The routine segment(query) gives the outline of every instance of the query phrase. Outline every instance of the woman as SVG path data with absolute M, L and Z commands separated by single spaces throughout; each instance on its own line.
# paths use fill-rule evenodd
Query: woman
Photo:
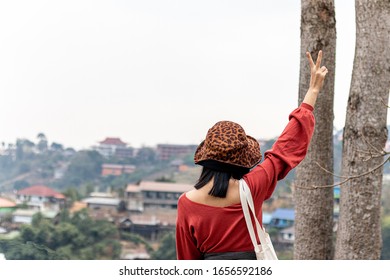
M 239 189 L 239 179 L 244 179 L 249 187 L 256 205 L 257 218 L 262 222 L 262 203 L 272 195 L 278 180 L 283 179 L 289 171 L 299 164 L 305 156 L 314 130 L 314 116 L 312 112 L 318 95 L 328 71 L 325 66 L 321 67 L 322 51 L 320 51 L 315 64 L 312 59 L 310 53 L 306 53 L 311 71 L 310 85 L 301 105 L 290 114 L 288 124 L 271 149 L 265 152 L 265 160 L 260 164 L 261 156 L 259 144 L 255 139 L 247 135 L 241 126 L 233 122 L 223 121 L 216 123 L 208 132 L 205 139 L 198 147 L 194 157 L 195 163 L 204 167 L 194 190 L 189 191 L 180 197 L 178 203 L 178 214 L 176 228 L 176 246 L 178 259 L 256 259 L 243 214 L 240 202 Z

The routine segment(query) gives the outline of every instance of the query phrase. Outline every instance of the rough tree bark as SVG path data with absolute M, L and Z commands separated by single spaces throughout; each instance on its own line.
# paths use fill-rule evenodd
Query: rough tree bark
M 388 109 L 385 105 L 388 101 L 390 81 L 390 0 L 357 0 L 355 4 L 356 14 L 356 46 L 351 85 L 347 108 L 346 122 L 344 127 L 343 144 L 342 175 L 347 177 L 362 174 L 381 164 L 383 157 L 370 156 L 370 152 L 374 155 L 384 149 L 387 136 L 386 122 Z M 381 250 L 380 205 L 383 169 L 379 168 L 374 172 L 356 179 L 350 180 L 341 186 L 340 201 L 340 213 L 338 225 L 335 254 L 335 259 L 379 259 Z
M 331 259 L 333 251 L 332 238 L 333 216 L 333 188 L 314 188 L 313 185 L 327 185 L 333 183 L 333 176 L 321 170 L 315 162 L 329 170 L 333 170 L 333 110 L 334 88 L 335 60 L 336 36 L 336 26 L 334 6 L 334 0 L 301 0 L 301 51 L 300 72 L 299 103 L 301 103 L 309 87 L 310 71 L 305 53 L 309 50 L 315 62 L 319 50 L 323 50 L 323 63 L 329 71 L 322 90 L 319 95 L 314 113 L 316 120 L 315 130 L 307 156 L 296 169 L 296 178 L 294 182 L 295 225 L 294 259 Z

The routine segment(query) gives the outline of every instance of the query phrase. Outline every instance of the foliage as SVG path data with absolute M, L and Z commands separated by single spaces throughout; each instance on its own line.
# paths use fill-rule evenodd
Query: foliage
M 0 244 L 0 248 L 4 253 L 7 259 L 111 259 L 119 259 L 121 251 L 121 247 L 117 228 L 108 221 L 96 220 L 91 219 L 86 211 L 80 211 L 71 217 L 65 212 L 61 217 L 61 221 L 56 225 L 43 218 L 41 214 L 34 215 L 32 225 L 23 225 L 20 231 L 20 235 L 16 238 L 11 240 L 2 240 Z
M 156 251 L 152 253 L 152 259 L 161 260 L 175 260 L 176 258 L 176 250 L 175 237 L 173 233 L 167 233 L 161 240 L 160 246 L 159 247 Z
M 70 187 L 65 190 L 66 191 L 61 192 L 70 200 L 70 203 L 81 200 L 83 197 L 83 196 L 79 191 L 77 188 L 73 187 Z
M 381 259 L 386 260 L 390 260 L 390 215 L 386 216 L 382 219 L 382 244 Z
M 382 187 L 382 195 L 381 199 L 382 209 L 384 215 L 390 215 L 390 182 L 388 181 L 384 181 Z
M 143 147 L 138 150 L 138 151 L 135 158 L 136 162 L 136 164 L 150 164 L 151 162 L 155 162 L 157 157 L 155 152 L 154 149 L 153 149 L 149 147 Z
M 98 152 L 94 151 L 80 151 L 71 158 L 70 163 L 67 170 L 64 175 L 62 180 L 58 183 L 59 187 L 78 186 L 95 180 L 99 178 L 101 173 L 101 166 L 103 162 L 103 158 Z
M 28 182 L 24 180 L 17 180 L 16 182 L 15 180 L 13 187 L 15 190 L 19 190 L 27 187 L 30 186 L 29 182 Z
M 120 234 L 121 236 L 121 240 L 124 240 L 129 241 L 137 245 L 143 244 L 149 254 L 153 252 L 154 251 L 151 245 L 141 236 L 137 234 L 125 232 L 123 230 Z

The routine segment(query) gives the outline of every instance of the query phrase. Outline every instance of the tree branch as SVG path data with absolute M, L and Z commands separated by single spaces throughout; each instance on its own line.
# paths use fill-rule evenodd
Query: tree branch
M 308 189 L 330 188 L 333 187 L 340 186 L 346 183 L 351 180 L 365 176 L 373 172 L 382 167 L 389 161 L 390 161 L 390 156 L 388 156 L 382 163 L 371 169 L 363 173 L 356 175 L 343 176 L 337 175 L 321 166 L 318 162 L 315 162 L 322 170 L 336 177 L 345 179 L 341 181 L 334 184 L 328 185 L 322 185 L 318 186 L 314 185 L 310 187 L 306 187 L 296 186 L 297 188 Z
M 384 101 L 382 97 L 381 99 L 381 103 L 388 108 L 390 108 L 390 106 L 386 103 Z
M 371 169 L 363 173 L 357 175 L 343 176 L 336 176 L 340 178 L 344 178 L 345 180 L 339 182 L 331 185 L 327 185 L 319 186 L 314 185 L 313 188 L 322 188 L 331 187 L 340 186 L 344 184 L 353 179 L 359 178 L 367 175 L 373 172 L 382 167 L 390 160 L 390 156 L 388 156 L 382 163 Z

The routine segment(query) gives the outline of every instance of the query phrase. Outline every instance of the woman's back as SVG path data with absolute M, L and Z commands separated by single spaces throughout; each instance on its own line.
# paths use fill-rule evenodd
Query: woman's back
M 215 207 L 225 207 L 240 203 L 239 188 L 239 181 L 234 179 L 229 180 L 229 185 L 226 196 L 225 198 L 210 196 L 209 193 L 213 185 L 213 181 L 211 181 L 201 189 L 195 189 L 190 191 L 186 193 L 186 197 L 190 200 L 197 203 Z

